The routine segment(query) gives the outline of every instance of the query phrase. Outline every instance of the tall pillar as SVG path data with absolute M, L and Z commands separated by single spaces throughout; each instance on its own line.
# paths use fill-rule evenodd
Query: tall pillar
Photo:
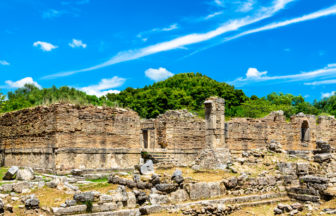
M 224 148 L 225 142 L 225 136 L 224 132 L 225 126 L 225 118 L 224 114 L 225 110 L 225 100 L 222 98 L 217 97 L 213 96 L 205 100 L 204 104 L 205 106 L 205 141 L 205 148 L 207 149 L 220 148 Z

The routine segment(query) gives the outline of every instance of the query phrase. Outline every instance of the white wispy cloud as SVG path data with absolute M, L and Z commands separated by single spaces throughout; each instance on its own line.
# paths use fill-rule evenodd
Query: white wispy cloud
M 334 5 L 330 7 L 313 13 L 296 18 L 280 22 L 274 23 L 258 28 L 251 30 L 246 31 L 232 37 L 226 38 L 224 42 L 227 41 L 246 35 L 258 32 L 269 30 L 297 23 L 301 22 L 315 19 L 321 17 L 336 14 L 336 5 Z M 281 7 L 280 4 L 279 7 Z
M 100 97 L 107 94 L 108 93 L 118 93 L 121 91 L 115 90 L 111 90 L 111 88 L 115 88 L 120 86 L 123 85 L 126 80 L 127 79 L 116 76 L 112 77 L 114 78 L 107 79 L 103 79 L 96 85 L 91 85 L 86 87 L 80 88 L 80 90 L 85 92 L 90 95 L 95 95 L 98 97 Z
M 241 86 L 248 85 L 254 83 L 259 83 L 267 81 L 278 81 L 287 82 L 300 81 L 312 79 L 317 78 L 336 77 L 336 68 L 325 68 L 312 71 L 308 72 L 302 72 L 298 74 L 289 75 L 277 76 L 267 76 L 267 71 L 263 72 L 258 72 L 258 70 L 254 68 L 250 68 L 246 74 L 245 78 L 240 77 L 233 81 L 227 82 L 230 84 L 237 86 Z M 313 82 L 311 85 L 317 85 L 317 82 Z M 305 85 L 310 85 L 310 84 L 311 83 L 305 83 Z
M 224 0 L 214 0 L 214 3 L 219 6 L 222 7 L 226 6 L 225 5 L 225 4 Z
M 305 95 L 304 98 L 306 98 L 310 97 L 310 95 Z
M 280 27 L 286 26 L 292 24 L 310 20 L 322 17 L 336 14 L 336 5 L 333 5 L 333 6 L 301 17 L 285 21 L 274 23 L 258 28 L 240 33 L 234 36 L 225 38 L 225 39 L 220 42 L 197 50 L 187 55 L 180 59 L 182 59 L 188 57 L 197 53 L 201 51 L 203 51 L 207 49 L 221 44 L 228 41 L 233 40 L 246 35 L 263 31 L 274 29 Z M 285 6 L 280 2 L 282 1 L 278 1 L 278 5 L 277 3 L 274 8 L 278 8 L 276 9 L 279 10 Z M 291 49 L 287 50 L 285 51 L 291 51 L 289 50 Z
M 52 51 L 50 50 L 58 48 L 58 46 L 53 45 L 50 43 L 38 41 L 34 43 L 33 46 L 38 47 L 40 44 L 40 49 L 42 49 L 44 51 Z
M 321 98 L 324 98 L 329 97 L 335 94 L 335 91 L 333 91 L 329 93 L 323 93 L 322 91 L 321 95 Z
M 49 75 L 42 78 L 47 79 L 60 77 L 67 76 L 80 72 L 83 72 L 93 70 L 111 65 L 118 63 L 132 60 L 158 53 L 175 49 L 182 48 L 185 46 L 206 41 L 223 34 L 227 32 L 233 31 L 238 29 L 241 27 L 254 23 L 271 16 L 278 11 L 284 8 L 286 4 L 294 0 L 276 0 L 274 4 L 270 7 L 264 7 L 260 10 L 256 12 L 256 14 L 252 16 L 248 16 L 240 19 L 232 20 L 223 24 L 218 28 L 208 32 L 204 33 L 195 33 L 179 37 L 175 39 L 168 41 L 163 42 L 140 49 L 125 51 L 120 52 L 110 60 L 98 65 L 88 68 L 74 71 L 62 72 L 55 74 Z
M 216 12 L 205 17 L 204 19 L 206 20 L 214 17 L 218 15 L 223 14 L 223 13 L 221 10 L 220 12 Z
M 159 29 L 159 31 L 170 31 L 178 28 L 177 25 L 178 24 L 173 24 L 168 27 L 166 28 Z
M 336 83 L 336 79 L 329 79 L 331 80 L 327 80 L 317 81 L 304 83 L 304 85 L 313 85 L 311 86 L 321 85 L 334 84 Z M 333 64 L 329 64 L 323 69 L 335 69 L 336 71 L 336 63 L 331 63 Z
M 86 4 L 90 2 L 89 0 L 85 0 L 76 2 L 78 4 Z
M 237 10 L 235 11 L 243 12 L 247 12 L 252 10 L 253 8 L 253 4 L 256 2 L 253 0 L 248 0 L 245 2 L 243 2 L 239 5 Z
M 25 84 L 34 84 L 36 87 L 41 88 L 41 86 L 35 81 L 34 81 L 32 77 L 28 77 L 24 78 L 20 80 L 13 82 L 15 81 L 8 80 L 4 82 L 8 85 L 5 86 L 2 86 L 2 88 L 9 88 L 7 89 L 15 88 L 19 88 L 24 87 Z
M 3 65 L 10 65 L 10 63 L 8 63 L 8 62 L 4 60 L 0 60 L 0 64 Z
M 159 69 L 155 69 L 151 68 L 147 69 L 145 72 L 146 77 L 150 78 L 151 80 L 158 81 L 165 79 L 174 75 L 174 74 L 169 71 L 165 68 L 160 67 Z
M 58 11 L 54 9 L 50 9 L 45 11 L 42 13 L 42 18 L 52 18 L 61 16 L 64 12 L 65 11 Z
M 72 43 L 69 43 L 69 47 L 70 46 L 73 48 L 77 47 L 81 47 L 86 48 L 87 46 L 87 44 L 83 44 L 81 40 L 79 40 L 73 39 Z

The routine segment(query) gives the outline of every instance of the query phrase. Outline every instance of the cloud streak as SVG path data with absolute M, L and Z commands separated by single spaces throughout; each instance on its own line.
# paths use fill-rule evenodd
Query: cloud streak
M 298 74 L 279 76 L 267 76 L 267 71 L 263 72 L 259 72 L 255 68 L 251 73 L 251 67 L 248 71 L 245 78 L 240 77 L 233 81 L 228 82 L 229 84 L 237 86 L 241 86 L 248 85 L 254 83 L 259 83 L 267 81 L 281 81 L 286 82 L 301 81 L 316 78 L 336 77 L 336 68 L 332 68 L 326 67 L 327 68 L 320 69 L 313 71 L 307 72 L 303 72 Z M 305 83 L 305 85 L 317 85 L 318 82 L 314 82 L 312 83 Z
M 86 87 L 80 88 L 80 90 L 85 92 L 90 95 L 95 95 L 98 97 L 100 97 L 107 94 L 108 93 L 118 93 L 121 91 L 115 90 L 111 90 L 111 88 L 119 87 L 119 86 L 123 85 L 126 80 L 127 79 L 116 76 L 112 77 L 114 78 L 106 79 L 102 79 L 97 85 L 93 85 Z
M 326 9 L 321 10 L 301 17 L 288 20 L 280 22 L 274 23 L 258 28 L 252 30 L 246 31 L 237 35 L 225 39 L 224 42 L 227 41 L 235 39 L 243 36 L 246 35 L 258 32 L 269 30 L 297 23 L 305 21 L 311 20 L 325 16 L 336 14 L 336 5 L 333 5 L 333 6 Z
M 0 64 L 3 65 L 10 65 L 10 63 L 8 63 L 8 62 L 4 60 L 0 60 Z
M 32 45 L 36 47 L 40 46 L 40 50 L 41 49 L 44 51 L 48 51 L 48 52 L 52 50 L 53 49 L 59 48 L 57 47 L 59 46 L 55 46 L 50 43 L 38 41 L 36 42 Z
M 49 75 L 42 78 L 46 79 L 50 79 L 60 77 L 68 76 L 76 73 L 94 70 L 111 65 L 118 63 L 132 60 L 151 55 L 157 53 L 176 49 L 180 48 L 184 48 L 184 46 L 202 42 L 206 41 L 223 34 L 227 32 L 234 31 L 244 26 L 254 23 L 271 16 L 278 11 L 284 8 L 286 4 L 294 0 L 276 0 L 272 6 L 267 8 L 263 8 L 259 11 L 252 17 L 248 16 L 244 18 L 229 21 L 223 24 L 218 28 L 208 32 L 204 33 L 195 33 L 179 37 L 175 39 L 168 41 L 163 42 L 140 49 L 126 51 L 120 52 L 110 60 L 98 65 L 88 68 L 74 71 L 62 72 L 55 74 Z
M 87 44 L 82 44 L 84 43 L 80 40 L 73 39 L 72 43 L 69 43 L 69 46 L 73 47 L 71 48 L 81 47 L 86 48 L 87 46 Z

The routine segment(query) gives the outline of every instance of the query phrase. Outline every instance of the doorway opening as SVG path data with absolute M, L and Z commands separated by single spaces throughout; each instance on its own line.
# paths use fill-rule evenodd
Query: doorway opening
M 302 122 L 301 129 L 301 141 L 304 142 L 308 142 L 310 141 L 310 137 L 309 124 L 307 120 L 305 120 Z
M 149 148 L 148 141 L 148 130 L 142 130 L 143 136 L 143 147 L 144 149 L 148 149 Z

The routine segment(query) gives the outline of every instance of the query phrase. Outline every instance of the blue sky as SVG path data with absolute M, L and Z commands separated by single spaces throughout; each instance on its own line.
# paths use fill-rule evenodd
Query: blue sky
M 3 21 L 0 28 L 0 88 L 3 92 L 12 91 L 26 83 L 34 83 L 40 87 L 47 87 L 68 85 L 99 96 L 111 92 L 117 92 L 130 86 L 135 88 L 144 86 L 176 74 L 186 72 L 200 72 L 218 81 L 232 84 L 241 89 L 248 95 L 264 96 L 272 92 L 290 93 L 296 95 L 300 94 L 310 101 L 330 96 L 335 89 L 336 77 L 336 0 L 216 0 L 171 0 L 167 1 L 147 0 L 112 1 L 92 0 L 57 1 L 45 0 L 13 0 L 0 2 L 0 20 Z

